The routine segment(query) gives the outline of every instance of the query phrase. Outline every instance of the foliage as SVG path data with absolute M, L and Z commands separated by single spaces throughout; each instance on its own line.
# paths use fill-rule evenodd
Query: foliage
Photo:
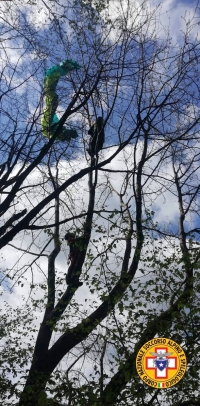
M 199 270 L 200 261 L 199 194 L 199 144 L 199 68 L 200 46 L 197 35 L 199 8 L 182 19 L 182 30 L 175 39 L 163 25 L 162 8 L 152 6 L 147 2 L 140 4 L 126 1 L 96 2 L 78 0 L 66 2 L 60 0 L 48 2 L 36 1 L 1 2 L 0 13 L 2 32 L 1 69 L 0 200 L 1 295 L 0 362 L 1 371 L 0 392 L 3 405 L 35 406 L 52 404 L 73 406 L 156 405 L 179 406 L 199 404 L 198 384 L 199 378 L 199 295 L 200 291 Z M 135 371 L 135 358 L 140 347 L 155 336 L 169 337 L 179 343 L 186 353 L 188 366 L 185 376 L 177 385 L 165 391 L 156 390 L 143 384 Z M 45 72 L 62 61 L 74 59 L 83 67 L 61 78 L 57 84 L 59 125 L 50 139 L 43 137 L 41 129 L 44 95 L 43 85 Z M 88 131 L 98 116 L 103 118 L 105 141 L 102 149 L 95 154 L 88 155 L 89 138 Z M 59 142 L 59 132 L 65 123 L 76 130 L 78 137 L 65 142 Z M 69 246 L 64 238 L 70 232 L 78 242 L 75 246 L 75 260 L 69 257 Z M 66 284 L 66 275 L 69 269 L 79 283 Z

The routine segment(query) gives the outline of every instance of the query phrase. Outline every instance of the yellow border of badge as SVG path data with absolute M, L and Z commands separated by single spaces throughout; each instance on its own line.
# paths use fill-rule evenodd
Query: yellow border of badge
M 139 376 L 143 381 L 147 385 L 155 388 L 166 389 L 171 387 L 177 384 L 183 377 L 186 371 L 187 366 L 187 362 L 185 353 L 180 345 L 174 341 L 168 338 L 153 338 L 153 339 L 145 343 L 140 349 L 137 354 L 136 359 L 136 369 Z M 169 351 L 173 354 L 177 362 L 175 370 L 169 369 L 167 370 L 170 372 L 168 378 L 159 377 L 157 378 L 154 376 L 155 374 L 156 367 L 150 368 L 147 372 L 146 363 L 146 357 L 152 358 L 152 352 L 154 353 L 156 346 L 159 350 L 159 348 L 167 347 Z

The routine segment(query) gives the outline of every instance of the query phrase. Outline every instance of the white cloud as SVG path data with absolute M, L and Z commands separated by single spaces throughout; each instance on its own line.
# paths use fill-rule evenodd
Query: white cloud
M 3 251 L 6 261 L 5 265 L 9 268 L 14 267 L 14 272 L 21 272 L 17 266 L 26 271 L 22 280 L 24 286 L 16 285 L 11 295 L 4 293 L 4 299 L 6 299 L 13 310 L 24 307 L 23 297 L 28 300 L 30 292 L 34 299 L 43 301 L 44 292 L 41 287 L 41 284 L 46 282 L 47 272 L 47 258 L 41 257 L 37 267 L 34 263 L 31 269 L 28 265 L 34 257 L 28 254 L 21 256 L 22 253 L 16 251 L 8 245 Z M 84 316 L 91 313 L 100 303 L 100 290 L 92 295 L 85 284 L 77 292 L 70 307 L 65 313 L 64 322 L 69 323 L 70 327 L 77 324 Z M 165 300 L 158 306 L 156 302 L 156 294 L 154 295 L 155 301 L 148 305 L 147 309 L 142 307 L 145 302 L 144 290 L 145 284 L 151 278 L 153 283 L 155 278 L 160 278 L 158 283 L 163 289 L 163 283 L 165 283 L 159 275 L 160 270 L 159 266 L 152 268 L 144 263 L 145 275 L 139 271 L 135 280 L 132 285 L 136 290 L 140 282 L 142 283 L 135 296 L 135 306 L 132 318 L 137 310 L 137 302 L 141 301 L 140 309 L 146 311 L 155 309 L 161 309 L 165 310 L 166 302 Z M 151 185 L 152 191 L 152 200 L 155 200 L 158 211 L 155 216 L 155 220 L 164 221 L 169 219 L 174 220 L 177 214 L 177 203 L 175 197 L 172 205 L 172 199 L 173 195 L 166 189 L 163 194 L 157 195 L 157 191 L 158 185 L 153 181 Z M 63 293 L 66 287 L 65 276 L 67 269 L 67 262 L 68 248 L 64 243 L 62 247 L 63 252 L 56 258 L 56 275 L 61 278 L 60 284 L 56 287 Z M 149 244 L 144 247 L 143 254 L 144 261 L 146 254 L 155 249 L 161 246 L 159 260 L 164 252 L 166 258 L 175 252 L 177 241 L 173 240 L 165 241 L 164 239 L 156 241 L 153 247 Z M 124 158 L 131 169 L 133 162 L 133 152 L 134 146 L 128 146 L 125 150 L 108 165 L 106 167 L 114 170 L 125 169 Z M 62 181 L 66 180 L 66 177 L 85 166 L 84 160 L 80 158 L 70 162 L 62 161 L 60 164 L 61 169 L 60 173 Z M 87 176 L 79 182 L 79 188 L 73 191 L 75 200 L 80 198 L 80 190 L 83 204 L 86 208 L 88 197 L 88 181 Z M 115 316 L 121 328 L 125 331 L 129 325 L 131 331 L 131 325 L 135 322 L 130 317 L 126 308 L 121 316 L 116 306 Z M 25 249 L 29 245 L 31 235 L 25 235 L 24 240 L 18 235 L 12 243 L 20 246 Z M 90 352 L 83 363 L 82 361 L 75 366 L 81 371 L 83 367 L 87 377 L 92 370 L 88 358 L 91 354 Z M 43 317 L 43 310 L 34 312 L 35 318 L 35 331 L 30 340 L 32 343 Z M 25 182 L 33 185 L 38 182 L 42 175 L 37 168 L 28 178 Z M 115 188 L 119 191 L 123 175 L 113 173 L 111 176 L 111 181 Z M 67 355 L 62 365 L 64 370 L 66 359 L 69 366 L 77 355 L 77 351 L 84 349 L 80 346 Z M 37 250 L 37 246 L 44 246 L 45 239 L 45 235 L 42 231 L 41 235 L 36 237 L 35 243 L 30 250 Z M 108 205 L 108 209 L 112 209 L 119 206 L 118 197 L 113 195 Z M 128 337 L 127 348 L 132 348 L 137 332 L 134 326 L 133 336 Z M 112 330 L 114 321 L 111 316 L 101 324 Z M 172 173 L 170 165 L 165 167 L 165 175 L 167 179 L 171 179 Z M 114 346 L 110 346 L 108 350 L 108 360 L 112 358 L 112 354 L 116 355 Z M 32 276 L 34 281 L 39 285 L 36 291 L 30 291 L 30 285 L 32 282 Z M 118 274 L 121 268 L 115 269 L 115 264 L 111 261 L 108 272 L 113 270 Z M 96 331 L 84 343 L 85 347 L 93 342 Z M 115 149 L 114 147 L 101 153 L 107 157 L 113 153 Z M 38 193 L 37 199 L 32 198 L 31 203 L 33 206 L 43 197 Z M 58 337 L 60 332 L 54 332 L 50 346 Z M 105 177 L 101 171 L 99 177 L 99 182 L 105 182 Z M 151 166 L 156 165 L 159 159 L 154 157 L 151 161 Z M 22 195 L 21 202 L 22 207 L 28 202 Z M 96 271 L 95 266 L 90 272 L 90 278 Z M 98 249 L 101 250 L 102 246 L 102 242 L 98 242 Z M 129 190 L 127 194 L 126 199 L 130 197 L 132 191 Z M 138 148 L 136 156 L 137 162 L 140 153 Z M 2 309 L 6 311 L 6 309 L 1 298 Z M 170 289 L 176 289 L 171 281 Z M 124 244 L 122 240 L 119 247 L 124 248 Z M 47 213 L 44 217 L 47 221 L 49 217 Z M 105 367 L 109 376 L 109 366 Z M 165 196 L 166 204 L 163 206 L 163 200 Z M 29 336 L 26 336 L 26 343 L 28 342 Z M 63 192 L 62 197 L 67 197 Z M 148 185 L 146 185 L 146 191 L 148 191 Z M 20 263 L 16 263 L 20 257 Z M 167 271 L 169 273 L 173 265 Z M 155 285 L 151 285 L 153 291 Z M 143 322 L 143 316 L 141 316 L 141 322 Z M 49 250 L 53 247 L 51 243 Z M 97 252 L 94 248 L 93 253 Z M 43 175 L 45 171 L 43 166 Z M 97 196 L 101 194 L 98 191 Z
M 162 39 L 167 38 L 168 34 L 171 39 L 171 44 L 180 43 L 182 42 L 183 34 L 186 30 L 186 23 L 189 19 L 193 27 L 190 31 L 190 36 L 194 39 L 198 35 L 199 28 L 196 24 L 196 16 L 195 3 L 188 3 L 178 2 L 175 0 L 166 0 L 162 2 L 155 0 L 142 1 L 118 0 L 110 0 L 108 8 L 104 13 L 104 18 L 108 18 L 112 20 L 116 28 L 111 30 L 110 37 L 114 41 L 118 36 L 118 26 L 134 31 L 134 28 L 142 26 L 145 20 L 145 26 L 140 31 L 148 38 L 154 33 L 157 37 Z

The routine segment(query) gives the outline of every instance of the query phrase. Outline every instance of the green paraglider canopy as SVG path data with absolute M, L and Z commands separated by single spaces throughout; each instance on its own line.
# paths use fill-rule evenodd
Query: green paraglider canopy
M 46 71 L 44 83 L 44 87 L 45 97 L 44 99 L 46 107 L 44 109 L 42 118 L 41 122 L 43 135 L 51 138 L 54 134 L 58 127 L 60 121 L 56 113 L 56 110 L 58 106 L 58 96 L 56 93 L 56 88 L 59 80 L 61 76 L 67 75 L 70 71 L 82 68 L 75 62 L 71 60 L 67 60 L 58 65 L 53 66 Z M 68 129 L 63 126 L 61 131 L 57 138 L 58 140 L 63 141 L 70 141 L 71 138 L 77 138 L 78 135 L 76 129 Z

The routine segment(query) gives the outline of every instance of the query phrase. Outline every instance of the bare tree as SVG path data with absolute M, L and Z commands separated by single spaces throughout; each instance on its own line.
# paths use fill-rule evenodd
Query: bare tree
M 13 4 L 2 2 L 0 10 L 3 30 L 2 35 L 1 153 L 0 182 L 1 194 L 0 211 L 1 215 L 0 246 L 6 262 L 2 267 L 2 294 L 6 283 L 11 294 L 2 314 L 2 398 L 5 404 L 10 404 L 5 394 L 7 389 L 13 405 L 26 406 L 54 404 L 81 405 L 176 405 L 197 404 L 199 353 L 199 220 L 199 64 L 199 40 L 195 37 L 197 8 L 193 17 L 185 18 L 185 27 L 177 43 L 163 30 L 159 38 L 160 8 L 150 10 L 147 2 L 140 5 L 118 2 L 113 9 L 103 3 L 75 2 L 64 5 L 59 1 L 47 2 L 43 1 L 37 3 Z M 170 337 L 182 345 L 187 355 L 188 369 L 182 381 L 161 395 L 159 390 L 147 386 L 139 379 L 135 367 L 135 358 L 140 347 L 155 336 Z M 45 138 L 41 132 L 44 93 L 43 86 L 46 69 L 71 58 L 81 65 L 80 69 L 59 80 L 57 87 L 60 121 L 53 136 Z M 64 125 L 75 128 L 78 138 L 63 142 L 58 139 Z M 17 291 L 21 301 L 13 308 L 12 298 Z M 55 400 L 47 399 L 46 392 L 54 396 Z

